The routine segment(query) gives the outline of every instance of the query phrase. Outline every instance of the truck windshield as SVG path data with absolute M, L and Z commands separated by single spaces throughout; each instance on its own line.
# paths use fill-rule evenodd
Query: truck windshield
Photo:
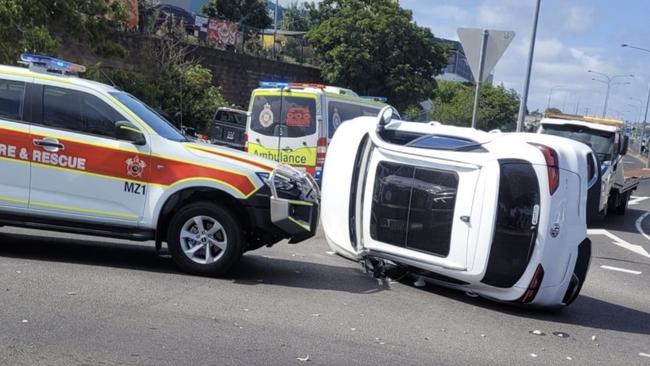
M 148 106 L 130 94 L 123 92 L 110 92 L 109 94 L 115 98 L 154 130 L 160 136 L 169 140 L 180 142 L 184 142 L 188 141 L 179 130 L 163 117 Z
M 542 127 L 542 133 L 552 135 L 560 136 L 581 142 L 591 147 L 601 162 L 610 161 L 614 150 L 614 133 L 592 129 L 583 126 L 573 125 L 558 125 L 544 124 Z

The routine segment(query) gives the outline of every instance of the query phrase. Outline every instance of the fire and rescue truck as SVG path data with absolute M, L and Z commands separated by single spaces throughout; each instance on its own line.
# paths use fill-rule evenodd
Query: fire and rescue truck
M 312 177 L 287 166 L 225 148 L 191 142 L 158 113 L 128 93 L 114 87 L 76 77 L 86 68 L 63 60 L 24 53 L 21 58 L 28 68 L 0 66 L 0 225 L 24 227 L 144 241 L 155 240 L 157 250 L 165 242 L 176 264 L 185 271 L 205 275 L 220 275 L 232 268 L 244 252 L 271 245 L 286 238 L 295 244 L 314 235 L 318 223 L 319 189 Z

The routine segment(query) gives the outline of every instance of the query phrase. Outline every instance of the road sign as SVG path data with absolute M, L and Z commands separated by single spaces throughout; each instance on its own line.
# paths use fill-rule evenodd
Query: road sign
M 501 57 L 515 36 L 515 32 L 511 31 L 487 30 L 487 41 L 485 45 L 485 51 L 482 70 L 481 73 L 481 59 L 482 43 L 484 35 L 484 30 L 475 28 L 458 28 L 457 32 L 470 68 L 472 71 L 475 81 L 483 82 L 487 79 Z

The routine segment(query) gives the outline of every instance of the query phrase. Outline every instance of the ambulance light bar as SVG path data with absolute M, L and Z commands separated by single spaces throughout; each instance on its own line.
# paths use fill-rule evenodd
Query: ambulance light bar
M 260 88 L 285 88 L 289 87 L 290 84 L 286 82 L 263 81 L 262 81 L 258 84 Z
M 74 74 L 86 72 L 86 68 L 85 66 L 73 63 L 63 60 L 51 57 L 27 53 L 23 53 L 20 55 L 21 61 L 31 66 L 36 66 L 44 68 L 49 71 L 55 71 L 66 74 Z

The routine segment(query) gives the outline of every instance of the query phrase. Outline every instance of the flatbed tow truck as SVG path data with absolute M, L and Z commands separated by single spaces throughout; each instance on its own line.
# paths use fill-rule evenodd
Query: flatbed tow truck
M 638 188 L 640 178 L 632 176 L 626 176 L 624 169 L 623 158 L 627 151 L 630 138 L 624 134 L 625 123 L 620 120 L 595 117 L 564 114 L 547 114 L 540 122 L 539 133 L 561 136 L 584 143 L 591 147 L 598 160 L 600 168 L 599 176 L 601 189 L 599 198 L 590 198 L 590 204 L 588 208 L 588 218 L 604 218 L 609 212 L 624 216 L 631 194 Z

